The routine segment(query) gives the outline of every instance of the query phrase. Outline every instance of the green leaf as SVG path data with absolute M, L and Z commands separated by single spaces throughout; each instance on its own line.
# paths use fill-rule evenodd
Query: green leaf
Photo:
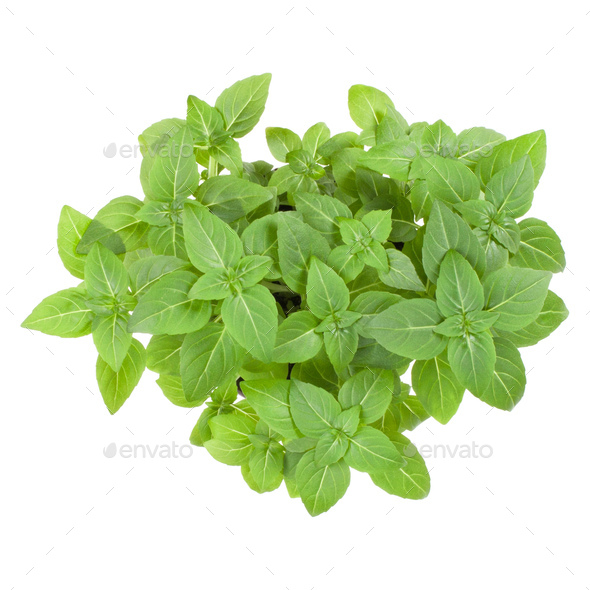
M 307 288 L 307 301 L 310 311 L 319 318 L 323 319 L 336 314 L 347 309 L 350 299 L 348 290 L 344 281 L 338 276 L 334 270 L 313 256 L 311 257 L 311 266 L 308 277 Z
M 447 339 L 434 332 L 434 327 L 442 321 L 442 317 L 435 302 L 427 299 L 413 299 L 403 301 L 394 305 L 379 314 L 366 325 L 365 332 L 372 337 L 376 339 L 379 344 L 390 351 L 405 357 L 424 360 L 437 356 L 446 348 Z
M 221 310 L 222 317 L 229 332 L 236 341 L 256 358 L 266 362 L 271 362 L 278 328 L 278 316 L 275 299 L 267 288 L 260 285 L 255 285 L 235 294 L 224 300 Z
M 91 219 L 85 215 L 66 205 L 62 208 L 58 224 L 58 234 L 57 241 L 58 253 L 66 269 L 74 276 L 81 279 L 84 279 L 84 268 L 86 256 L 77 252 L 77 247 L 81 239 L 91 222 Z
M 356 183 L 356 169 L 361 157 L 366 152 L 359 148 L 346 148 L 337 152 L 331 157 L 332 169 L 333 175 L 339 189 L 345 193 L 355 197 L 357 192 Z
M 148 369 L 161 375 L 165 375 L 180 376 L 180 350 L 184 339 L 184 335 L 157 335 L 152 337 L 146 349 L 147 357 L 146 365 Z
M 359 159 L 359 164 L 382 174 L 387 174 L 392 178 L 400 181 L 407 182 L 411 163 L 418 154 L 418 147 L 407 138 L 403 138 L 379 145 L 370 149 L 368 152 L 364 152 Z
M 465 388 L 461 386 L 454 374 L 447 359 L 447 355 L 444 353 L 431 359 L 416 361 L 412 369 L 412 387 L 416 393 L 418 398 L 428 413 L 442 424 L 446 424 L 456 413 L 463 398 Z
M 366 336 L 364 328 L 370 320 L 381 312 L 387 309 L 402 299 L 400 295 L 395 294 L 382 291 L 368 291 L 359 295 L 349 306 L 349 310 L 354 312 L 361 313 L 363 317 L 359 319 L 356 325 L 357 330 L 360 336 Z
M 187 125 L 190 130 L 195 145 L 206 148 L 212 145 L 217 137 L 224 132 L 224 122 L 221 113 L 215 108 L 195 96 L 190 95 L 187 100 Z
M 318 325 L 318 321 L 309 311 L 298 311 L 288 316 L 286 320 L 279 325 L 275 347 L 273 354 L 273 360 L 280 363 L 286 362 L 293 363 L 300 363 L 314 357 L 322 347 L 323 343 L 322 338 L 314 331 Z
M 175 214 L 172 209 L 170 203 L 157 201 L 148 201 L 136 214 L 137 218 L 151 225 L 158 226 L 169 226 L 172 222 L 171 217 Z
M 527 268 L 548 271 L 555 273 L 564 271 L 566 263 L 565 256 L 559 237 L 547 223 L 541 220 L 533 218 L 526 218 L 518 224 L 520 231 L 520 243 L 517 253 L 510 260 L 510 265 Z
M 546 297 L 551 274 L 547 272 L 522 268 L 505 267 L 494 272 L 486 277 L 484 281 L 485 307 L 488 311 L 498 312 L 500 316 L 494 326 L 497 330 L 516 331 L 535 320 L 542 308 Z
M 466 332 L 465 319 L 462 313 L 447 318 L 433 329 L 438 334 L 449 337 L 458 337 L 463 336 Z
M 156 382 L 162 391 L 165 397 L 172 403 L 177 406 L 187 408 L 197 407 L 198 403 L 196 402 L 191 402 L 187 401 L 183 390 L 180 376 L 174 375 L 160 375 Z M 191 436 L 191 443 L 196 445 L 193 441 Z
M 482 228 L 486 230 L 490 227 L 491 223 L 498 213 L 496 208 L 491 202 L 483 200 L 472 200 L 462 203 L 455 204 L 454 207 L 469 224 L 476 227 Z
M 116 254 L 134 250 L 144 246 L 145 242 L 145 235 L 149 228 L 147 224 L 137 219 L 136 215 L 144 203 L 133 197 L 129 196 L 123 196 L 114 199 L 100 209 L 85 231 L 76 248 L 77 254 L 88 254 L 95 243 L 99 242 Z
M 283 461 L 284 451 L 280 445 L 270 445 L 265 448 L 255 448 L 250 455 L 248 464 L 249 468 L 249 472 L 260 493 L 272 491 L 278 488 L 283 480 Z
M 242 288 L 252 287 L 264 279 L 271 270 L 272 259 L 267 256 L 252 255 L 250 256 L 246 256 L 239 261 L 235 268 L 236 280 L 238 281 Z
M 371 473 L 376 473 L 385 472 L 403 467 L 406 463 L 396 447 L 384 433 L 370 426 L 362 426 L 354 436 L 350 438 L 350 445 L 345 457 L 346 463 L 351 467 L 359 471 Z
M 294 132 L 286 128 L 274 127 L 267 127 L 265 132 L 266 134 L 266 138 L 269 149 L 274 158 L 280 162 L 287 163 L 287 158 L 286 157 L 288 153 L 302 148 L 302 142 L 299 136 Z
M 529 155 L 525 156 L 504 168 L 493 176 L 487 184 L 485 191 L 485 199 L 494 204 L 499 212 L 505 211 L 510 217 L 514 218 L 522 216 L 529 210 L 533 200 L 534 180 L 534 172 Z
M 154 160 L 149 176 L 149 184 L 152 198 L 159 201 L 170 202 L 175 201 L 180 202 L 195 193 L 200 179 L 198 169 L 193 150 L 193 138 L 190 128 L 186 125 L 170 138 L 165 146 L 161 148 Z
M 361 405 L 361 421 L 368 425 L 382 417 L 391 402 L 395 386 L 394 374 L 390 371 L 364 369 L 343 383 L 338 395 L 338 399 L 343 409 L 351 408 L 357 405 Z
M 190 300 L 189 293 L 195 281 L 195 275 L 189 271 L 179 270 L 164 276 L 141 297 L 129 321 L 129 331 L 156 334 L 185 334 L 202 328 L 208 321 L 211 315 L 211 304 L 207 301 Z
M 454 250 L 449 250 L 443 260 L 440 267 L 436 293 L 439 310 L 446 318 L 458 314 L 464 314 L 471 311 L 478 311 L 483 308 L 484 300 L 483 288 L 476 273 L 466 259 Z
M 355 434 L 359 426 L 361 414 L 361 405 L 356 405 L 343 411 L 338 416 L 334 422 L 334 428 L 349 436 Z
M 188 400 L 203 403 L 222 380 L 229 377 L 232 372 L 237 373 L 243 357 L 244 351 L 233 341 L 224 325 L 211 323 L 185 337 L 180 353 L 180 371 L 182 379 L 182 385 Z
M 446 158 L 452 158 L 456 156 L 458 149 L 458 140 L 456 135 L 449 126 L 446 125 L 441 119 L 434 123 L 425 127 L 422 132 L 420 141 L 422 150 L 429 158 L 432 155 L 436 156 L 438 154 Z
M 303 221 L 322 234 L 323 236 L 331 246 L 335 246 L 339 238 L 339 226 L 335 219 L 338 217 L 352 217 L 352 214 L 347 206 L 336 198 L 315 193 L 298 193 L 293 196 L 296 207 L 303 217 Z
M 291 372 L 291 378 L 307 382 L 337 394 L 339 387 L 339 380 L 333 366 L 328 357 L 323 347 L 312 359 L 294 365 Z
M 500 143 L 494 147 L 491 154 L 487 157 L 480 159 L 475 169 L 475 173 L 480 179 L 482 188 L 486 186 L 492 177 L 500 171 L 527 155 L 529 156 L 531 161 L 534 172 L 534 188 L 536 187 L 545 167 L 546 151 L 546 136 L 544 130 L 541 130 Z
M 269 279 L 274 280 L 281 276 L 281 272 L 278 263 L 279 258 L 278 249 L 278 215 L 268 215 L 260 219 L 254 220 L 244 231 L 241 236 L 246 255 L 258 255 L 270 257 L 273 261 L 268 277 Z
M 312 384 L 303 382 L 292 378 L 289 399 L 292 416 L 296 426 L 304 436 L 319 439 L 321 435 L 333 428 L 334 421 L 341 412 L 340 406 L 334 397 L 325 390 Z
M 306 294 L 307 276 L 311 266 L 311 257 L 315 256 L 322 260 L 326 260 L 330 251 L 329 245 L 321 234 L 294 216 L 283 213 L 279 215 L 278 234 L 278 242 L 279 262 L 284 281 L 289 288 L 298 293 Z
M 408 129 L 408 125 L 405 119 L 396 111 L 392 111 L 390 107 L 387 115 L 382 118 L 376 129 L 375 136 L 377 145 L 389 142 L 404 137 L 407 133 Z
M 521 329 L 511 332 L 507 332 L 500 330 L 496 330 L 501 337 L 509 340 L 518 347 L 525 347 L 534 345 L 551 334 L 567 318 L 569 313 L 562 299 L 549 290 L 540 313 L 535 320 Z
M 215 159 L 219 164 L 228 169 L 231 174 L 241 177 L 243 173 L 243 164 L 241 150 L 238 142 L 232 138 L 228 138 L 224 142 L 209 148 L 209 155 Z
M 493 130 L 482 127 L 474 127 L 463 131 L 457 136 L 458 140 L 458 159 L 473 169 L 479 160 L 489 156 L 496 145 L 505 141 L 505 136 Z
M 379 243 L 385 242 L 389 237 L 392 227 L 391 215 L 392 215 L 391 209 L 387 210 L 379 210 L 377 209 L 364 214 L 361 220 L 362 224 L 369 230 L 369 236 Z
M 448 250 L 455 250 L 466 259 L 480 276 L 484 273 L 486 262 L 485 253 L 476 236 L 465 222 L 445 205 L 439 201 L 435 200 L 424 237 L 423 254 L 424 271 L 432 283 L 437 282 L 440 266 Z
M 386 252 L 388 260 L 388 272 L 379 272 L 379 278 L 384 284 L 394 288 L 415 291 L 424 291 L 425 287 L 420 279 L 410 258 L 395 248 L 388 248 Z
M 478 198 L 480 192 L 479 181 L 472 171 L 459 161 L 446 158 L 434 154 L 429 157 L 419 160 L 421 168 L 421 176 L 426 180 L 428 192 L 432 198 L 441 200 L 448 204 L 453 205 Z M 418 160 L 412 168 L 413 173 Z
M 182 225 L 173 222 L 169 225 L 163 227 L 151 226 L 148 235 L 148 244 L 150 249 L 155 255 L 176 257 L 184 260 L 188 260 L 183 229 Z
M 311 126 L 305 133 L 302 140 L 302 147 L 314 157 L 318 154 L 318 150 L 330 137 L 330 131 L 326 124 L 322 122 L 320 122 Z
M 348 449 L 349 443 L 348 439 L 342 432 L 330 431 L 324 433 L 320 438 L 315 449 L 315 453 L 314 457 L 317 467 L 323 467 L 336 463 L 343 457 Z
M 350 471 L 344 460 L 322 467 L 317 465 L 314 458 L 315 450 L 310 450 L 300 459 L 296 469 L 296 486 L 306 509 L 310 515 L 315 516 L 327 511 L 343 497 L 350 483 Z
M 96 377 L 101 394 L 106 405 L 110 413 L 115 414 L 129 397 L 140 380 L 146 365 L 146 353 L 142 344 L 133 338 L 127 354 L 123 361 L 120 370 L 115 372 L 101 356 L 98 357 L 96 367 Z
M 217 268 L 225 268 L 235 265 L 243 255 L 243 246 L 237 233 L 204 206 L 197 203 L 186 203 L 184 210 L 184 227 L 188 256 L 193 265 L 202 272 Z
M 128 270 L 132 292 L 137 296 L 144 294 L 157 280 L 177 270 L 186 270 L 190 268 L 190 264 L 186 261 L 172 256 L 151 256 L 138 259 L 129 266 Z
M 406 465 L 396 470 L 390 470 L 380 473 L 370 474 L 372 481 L 388 493 L 396 495 L 406 499 L 424 499 L 430 492 L 430 478 L 428 470 L 424 461 L 413 444 L 401 434 L 396 432 L 392 432 L 388 435 L 406 462 Z
M 490 329 L 495 323 L 499 317 L 498 313 L 487 311 L 474 311 L 466 313 L 465 317 L 465 325 L 470 333 L 478 333 Z
M 90 334 L 94 314 L 86 303 L 88 296 L 83 285 L 78 287 L 62 290 L 45 298 L 36 306 L 32 312 L 22 323 L 22 327 L 39 331 L 45 334 L 69 338 L 73 338 Z
M 285 379 L 263 379 L 255 380 L 241 381 L 240 386 L 246 398 L 256 412 L 258 416 L 274 430 L 287 439 L 293 439 L 298 437 L 290 412 L 289 393 L 291 382 Z
M 516 253 L 519 247 L 520 241 L 520 229 L 515 220 L 510 217 L 506 217 L 500 222 L 492 222 L 491 232 L 492 236 L 502 245 L 512 253 Z M 500 214 L 501 217 L 504 214 Z
M 204 446 L 215 459 L 227 465 L 240 465 L 247 461 L 253 448 L 249 435 L 254 433 L 256 424 L 254 420 L 242 414 L 233 413 L 219 415 L 211 417 L 208 421 L 213 437 L 211 440 L 204 442 Z
M 216 101 L 215 106 L 223 115 L 226 125 L 226 129 L 233 137 L 238 138 L 242 137 L 251 131 L 259 121 L 265 107 L 271 79 L 271 73 L 252 76 L 237 82 L 222 92 Z
M 327 355 L 337 372 L 343 371 L 351 362 L 358 348 L 358 334 L 354 326 L 349 328 L 345 327 L 329 330 L 324 333 L 324 343 Z
M 132 334 L 127 331 L 128 319 L 128 314 L 122 315 L 114 313 L 107 316 L 96 316 L 93 321 L 92 326 L 92 330 L 93 340 L 99 354 L 115 372 L 120 370 L 131 345 L 132 339 Z
M 87 257 L 85 268 L 85 284 L 87 291 L 89 297 L 108 297 L 114 300 L 127 293 L 129 286 L 129 279 L 127 271 L 121 261 L 109 250 L 101 244 L 97 242 L 93 247 Z
M 375 88 L 364 85 L 358 84 L 353 86 L 349 89 L 348 96 L 348 105 L 351 118 L 357 126 L 363 129 L 370 129 L 378 125 L 390 109 L 395 110 L 394 106 L 390 98 L 383 92 Z
M 218 217 L 228 224 L 250 213 L 265 203 L 273 199 L 275 195 L 273 191 L 248 180 L 229 175 L 212 177 L 201 184 L 196 194 L 196 199 Z
M 365 265 L 360 259 L 357 253 L 350 252 L 352 249 L 350 245 L 344 244 L 333 249 L 328 256 L 327 263 L 340 276 L 347 282 L 354 280 L 362 271 Z
M 496 357 L 493 339 L 489 331 L 471 334 L 458 338 L 453 338 L 449 341 L 448 352 L 448 361 L 453 372 L 460 384 L 474 394 L 478 395 L 488 387 L 492 379 Z
M 308 176 L 296 172 L 288 165 L 277 169 L 272 174 L 268 186 L 276 188 L 277 194 L 280 195 L 287 193 L 292 196 L 295 192 L 318 192 L 317 182 Z
M 492 380 L 487 388 L 476 393 L 477 397 L 489 405 L 500 409 L 509 411 L 513 409 L 523 396 L 526 384 L 526 371 L 519 352 L 515 345 L 511 342 L 502 338 L 494 339 L 496 358 Z

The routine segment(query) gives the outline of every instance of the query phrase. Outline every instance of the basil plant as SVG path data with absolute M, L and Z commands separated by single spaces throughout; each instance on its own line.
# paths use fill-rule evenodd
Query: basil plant
M 140 176 L 144 199 L 124 195 L 108 202 L 92 219 L 65 205 L 58 223 L 58 250 L 65 267 L 80 283 L 45 298 L 22 324 L 26 328 L 68 338 L 92 335 L 98 354 L 95 377 L 108 411 L 117 413 L 137 385 L 146 367 L 159 375 L 156 382 L 168 400 L 180 407 L 205 406 L 189 439 L 223 463 L 239 467 L 248 486 L 260 494 L 278 488 L 284 479 L 290 497 L 300 498 L 311 516 L 327 511 L 346 493 L 352 469 L 368 473 L 375 485 L 402 498 L 419 499 L 429 494 L 429 471 L 406 434 L 431 417 L 444 425 L 456 414 L 466 390 L 492 407 L 510 411 L 524 395 L 526 376 L 519 348 L 534 345 L 554 331 L 569 314 L 561 298 L 548 289 L 552 275 L 565 269 L 565 256 L 558 236 L 545 221 L 526 216 L 545 165 L 546 133 L 538 131 L 509 140 L 496 131 L 477 126 L 457 134 L 442 121 L 408 124 L 385 93 L 362 84 L 351 87 L 348 98 L 350 116 L 360 130 L 332 134 L 324 122 L 312 125 L 302 136 L 281 126 L 265 129 L 269 151 L 280 164 L 243 161 L 238 140 L 253 129 L 265 109 L 271 74 L 243 79 L 222 92 L 213 106 L 194 96 L 188 96 L 186 119 L 165 119 L 147 128 L 139 137 L 143 157 Z

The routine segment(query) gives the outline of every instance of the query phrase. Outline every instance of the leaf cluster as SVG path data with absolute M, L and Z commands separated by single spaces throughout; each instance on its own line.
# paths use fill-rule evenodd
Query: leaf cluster
M 546 138 L 542 130 L 509 140 L 492 130 L 478 126 L 457 134 L 441 121 L 408 124 L 385 93 L 365 85 L 352 86 L 348 99 L 351 118 L 360 129 L 333 134 L 323 122 L 311 126 L 301 137 L 287 128 L 266 128 L 268 146 L 279 167 L 264 161 L 244 162 L 238 140 L 252 130 L 264 112 L 271 76 L 266 74 L 243 79 L 221 93 L 214 105 L 189 95 L 186 118 L 161 120 L 141 133 L 143 201 L 127 195 L 110 200 L 92 219 L 65 205 L 58 223 L 58 251 L 67 270 L 82 282 L 43 299 L 22 326 L 62 337 L 92 336 L 98 352 L 96 376 L 107 409 L 116 413 L 133 392 L 146 368 L 158 374 L 157 384 L 172 403 L 184 407 L 205 406 L 189 439 L 225 464 L 239 466 L 246 483 L 257 492 L 273 491 L 284 481 L 291 497 L 299 497 L 312 516 L 326 511 L 343 496 L 350 482 L 350 468 L 368 473 L 375 484 L 391 494 L 416 499 L 427 496 L 431 484 L 425 463 L 405 435 L 429 417 L 446 424 L 457 411 L 466 390 L 492 407 L 510 411 L 523 396 L 527 377 L 518 348 L 534 345 L 554 331 L 569 314 L 562 300 L 548 288 L 552 275 L 565 269 L 565 257 L 558 235 L 542 220 L 526 217 L 545 164 Z M 146 348 L 133 334 L 151 335 Z

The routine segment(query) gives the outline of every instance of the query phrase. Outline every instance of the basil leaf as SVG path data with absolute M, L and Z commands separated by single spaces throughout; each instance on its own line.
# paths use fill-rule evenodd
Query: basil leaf
M 221 324 L 210 323 L 200 329 L 187 335 L 183 342 L 180 353 L 180 371 L 182 379 L 182 385 L 188 400 L 203 403 L 222 380 L 229 377 L 232 372 L 237 373 L 245 352 L 234 341 L 230 336 L 228 330 Z
M 87 257 L 85 268 L 85 284 L 87 291 L 89 297 L 108 297 L 114 300 L 128 292 L 129 284 L 129 279 L 128 274 L 122 262 L 109 250 L 101 244 L 97 242 L 93 247 Z
M 237 141 L 231 138 L 227 138 L 226 140 L 219 144 L 214 145 L 209 148 L 209 154 L 220 164 L 238 177 L 242 177 L 243 173 L 243 165 L 241 149 Z M 225 176 L 218 178 L 227 178 Z
M 435 200 L 424 237 L 423 256 L 424 270 L 430 281 L 436 283 L 443 258 L 449 250 L 455 250 L 465 258 L 480 276 L 484 273 L 486 262 L 485 253 L 476 236 L 465 222 L 445 205 L 439 201 Z
M 475 169 L 475 173 L 480 179 L 482 188 L 485 187 L 493 176 L 500 171 L 521 159 L 526 155 L 529 155 L 534 172 L 534 187 L 535 189 L 545 167 L 546 151 L 546 136 L 543 130 L 521 136 L 514 139 L 502 142 L 494 147 L 491 154 L 487 157 L 480 159 Z
M 128 270 L 132 292 L 137 296 L 139 296 L 146 292 L 157 280 L 177 270 L 186 270 L 191 267 L 187 261 L 171 256 L 148 256 L 150 257 L 138 259 L 129 266 Z
M 337 393 L 339 388 L 339 380 L 332 364 L 326 353 L 322 348 L 319 353 L 311 359 L 304 362 L 295 364 L 291 372 L 291 378 L 307 382 L 324 389 L 332 393 Z
M 449 126 L 440 119 L 434 123 L 425 127 L 422 132 L 420 143 L 423 151 L 429 157 L 439 155 L 445 158 L 452 158 L 456 156 L 458 149 L 458 140 L 456 135 Z
M 463 337 L 450 339 L 448 349 L 448 358 L 450 366 L 459 383 L 473 394 L 477 395 L 484 391 L 489 385 L 493 376 L 496 354 L 493 339 L 490 333 L 486 331 L 481 333 L 469 334 Z
M 253 446 L 248 436 L 254 433 L 255 425 L 255 421 L 241 414 L 222 414 L 210 418 L 208 422 L 213 438 L 203 443 L 207 450 L 216 460 L 228 465 L 240 465 L 248 461 Z
M 111 368 L 115 372 L 119 371 L 132 343 L 132 334 L 127 331 L 128 319 L 128 314 L 122 315 L 115 313 L 108 316 L 96 316 L 93 321 L 92 326 L 92 333 L 94 343 L 100 356 Z
M 152 198 L 162 202 L 182 201 L 195 192 L 198 186 L 199 178 L 198 168 L 193 151 L 193 138 L 190 128 L 185 125 L 177 133 L 172 136 L 155 157 L 149 176 L 149 184 Z
M 383 472 L 370 474 L 372 481 L 388 493 L 396 495 L 406 499 L 422 499 L 429 495 L 430 487 L 430 476 L 424 460 L 410 441 L 400 433 L 391 432 L 387 435 L 405 459 L 406 465 L 396 470 L 390 470 Z
M 194 145 L 202 147 L 210 147 L 214 142 L 215 138 L 221 134 L 224 130 L 224 122 L 221 113 L 215 108 L 195 96 L 190 95 L 187 100 L 187 125 L 192 135 Z
M 515 220 L 509 217 L 505 217 L 501 224 L 493 223 L 491 229 L 491 234 L 495 239 L 512 253 L 516 253 L 519 248 L 520 240 L 520 229 Z
M 520 231 L 520 244 L 516 253 L 510 260 L 510 265 L 521 267 L 547 271 L 555 273 L 564 271 L 566 263 L 565 255 L 559 238 L 552 228 L 545 222 L 534 218 L 528 218 L 518 224 Z
M 58 253 L 66 269 L 74 276 L 83 280 L 84 276 L 85 255 L 77 253 L 77 247 L 82 237 L 91 223 L 91 219 L 85 215 L 66 205 L 62 208 L 58 224 L 58 234 L 57 241 Z
M 322 347 L 323 343 L 322 338 L 314 331 L 318 325 L 318 321 L 309 311 L 298 311 L 288 316 L 286 320 L 279 325 L 275 347 L 273 354 L 273 360 L 280 363 L 284 362 L 295 363 L 300 363 L 314 357 Z
M 278 317 L 275 300 L 267 288 L 260 285 L 255 285 L 231 296 L 224 300 L 221 310 L 222 317 L 229 332 L 236 341 L 256 358 L 266 362 L 271 362 L 278 328 Z
M 322 234 L 322 235 L 331 246 L 335 246 L 339 238 L 339 224 L 335 221 L 337 217 L 352 217 L 350 210 L 345 204 L 334 198 L 327 195 L 322 195 L 314 193 L 296 193 L 293 198 L 297 209 L 302 215 L 303 221 Z
M 291 379 L 291 385 L 289 399 L 292 416 L 296 426 L 301 432 L 305 436 L 317 439 L 323 434 L 333 428 L 333 423 L 341 412 L 340 406 L 333 396 L 325 390 L 312 384 L 303 382 L 296 379 Z
M 346 367 L 353 359 L 358 347 L 358 334 L 354 326 L 349 328 L 345 327 L 338 328 L 333 330 L 329 330 L 324 333 L 324 345 L 328 356 L 332 364 L 337 372 L 343 371 Z
M 278 234 L 278 244 L 279 262 L 284 281 L 289 288 L 298 293 L 302 294 L 306 293 L 307 276 L 311 266 L 311 257 L 315 256 L 321 260 L 326 260 L 330 250 L 328 244 L 321 234 L 294 216 L 283 214 L 279 215 Z
M 255 448 L 250 455 L 248 464 L 250 476 L 256 485 L 259 493 L 272 491 L 278 488 L 283 480 L 283 458 L 284 452 L 281 445 L 270 445 L 263 449 Z
M 202 272 L 217 268 L 225 268 L 235 265 L 243 255 L 243 247 L 239 237 L 228 225 L 212 213 L 203 205 L 196 203 L 190 203 L 184 207 L 184 229 L 186 237 L 186 246 L 189 258 L 193 265 Z
M 359 405 L 361 406 L 361 420 L 368 425 L 382 417 L 391 402 L 395 386 L 394 374 L 390 371 L 364 369 L 343 383 L 337 398 L 344 410 Z
M 333 316 L 339 312 L 346 310 L 350 302 L 349 292 L 344 281 L 337 275 L 335 271 L 312 255 L 307 285 L 307 301 L 310 311 L 320 319 L 323 319 L 329 316 Z
M 145 243 L 145 235 L 149 227 L 147 224 L 137 219 L 136 215 L 144 203 L 133 197 L 129 196 L 122 196 L 114 199 L 100 209 L 85 231 L 76 248 L 77 254 L 88 254 L 95 243 L 99 242 L 116 254 L 122 253 L 144 247 Z
M 146 365 L 148 369 L 161 375 L 180 376 L 180 350 L 184 339 L 184 335 L 156 335 L 151 338 L 146 350 L 147 357 L 146 361 Z
M 506 267 L 496 271 L 484 279 L 485 309 L 501 314 L 494 325 L 498 330 L 516 331 L 535 320 L 543 306 L 551 277 L 551 273 L 535 270 Z
M 530 157 L 526 155 L 495 174 L 486 185 L 485 194 L 485 199 L 494 204 L 499 212 L 505 211 L 509 216 L 514 218 L 522 216 L 529 210 L 533 200 L 534 180 L 534 172 Z
M 370 426 L 362 426 L 356 434 L 350 438 L 350 445 L 344 459 L 349 466 L 359 471 L 371 473 L 379 473 L 397 469 L 404 466 L 406 463 L 396 447 L 384 433 Z
M 279 259 L 278 246 L 278 215 L 269 215 L 253 221 L 244 231 L 241 236 L 246 255 L 258 255 L 271 257 L 272 261 L 268 278 L 272 280 L 276 280 L 282 275 L 278 263 Z
M 182 384 L 180 376 L 174 375 L 160 375 L 156 382 L 162 391 L 165 397 L 172 403 L 177 406 L 187 408 L 197 407 L 198 403 L 196 402 L 190 402 L 186 400 L 184 392 L 182 388 Z M 193 439 L 191 435 L 191 443 L 196 444 Z M 199 420 L 200 421 L 205 412 L 203 412 Z M 206 408 L 206 412 L 210 408 Z
M 238 138 L 242 137 L 251 131 L 258 122 L 264 110 L 272 74 L 265 74 L 252 76 L 237 82 L 222 92 L 216 101 L 215 106 L 223 115 L 226 125 L 226 129 L 233 137 Z
M 90 334 L 94 314 L 86 303 L 88 297 L 84 286 L 62 290 L 45 298 L 36 306 L 32 312 L 20 325 L 25 328 L 36 330 L 49 335 L 60 336 L 66 338 L 74 338 Z
M 188 260 L 183 228 L 179 223 L 172 223 L 169 225 L 160 227 L 156 226 L 151 226 L 148 235 L 148 244 L 150 249 L 155 255 L 159 256 L 176 257 L 184 260 Z
M 205 206 L 214 214 L 225 222 L 230 223 L 250 213 L 268 201 L 274 199 L 274 194 L 272 190 L 244 179 L 229 175 L 210 178 L 201 185 L 196 193 L 196 199 Z
M 350 483 L 350 471 L 344 460 L 322 467 L 317 466 L 314 457 L 316 451 L 310 450 L 299 460 L 296 470 L 296 486 L 306 509 L 310 515 L 315 516 L 327 511 L 343 497 Z
M 252 405 L 258 416 L 274 430 L 288 439 L 296 439 L 298 435 L 290 411 L 289 393 L 291 382 L 285 379 L 262 379 L 260 380 L 250 380 L 241 382 L 240 386 L 248 401 Z
M 348 438 L 341 432 L 330 431 L 323 434 L 318 441 L 315 451 L 314 459 L 317 467 L 324 467 L 338 462 L 345 454 L 349 446 Z
M 526 383 L 526 371 L 519 352 L 515 345 L 509 341 L 501 339 L 494 339 L 496 358 L 492 380 L 487 388 L 476 393 L 477 397 L 489 405 L 500 409 L 509 411 L 513 409 L 523 396 Z
M 478 311 L 483 308 L 484 300 L 483 288 L 475 272 L 467 260 L 454 250 L 449 250 L 441 263 L 437 285 L 437 304 L 441 312 L 446 318 L 458 314 L 465 314 L 471 311 Z
M 287 158 L 286 157 L 288 153 L 302 148 L 302 142 L 299 136 L 289 129 L 277 127 L 266 127 L 266 138 L 269 149 L 274 158 L 280 162 L 287 163 Z
M 425 287 L 420 279 L 410 258 L 395 248 L 390 248 L 386 250 L 388 262 L 388 272 L 379 272 L 379 278 L 384 284 L 394 288 L 415 291 L 424 291 Z
M 434 332 L 434 327 L 442 321 L 442 317 L 434 301 L 423 299 L 403 300 L 379 314 L 366 325 L 365 332 L 372 337 L 376 339 L 378 343 L 391 352 L 410 358 L 425 360 L 439 355 L 446 347 L 447 339 Z
M 447 359 L 447 355 L 445 353 L 428 360 L 416 361 L 412 369 L 412 386 L 425 410 L 440 423 L 445 424 L 455 415 L 463 398 L 465 388 L 460 384 L 455 376 Z
M 129 331 L 156 334 L 185 334 L 200 329 L 208 322 L 211 315 L 211 304 L 207 301 L 190 300 L 189 293 L 195 281 L 195 275 L 188 271 L 178 270 L 162 278 L 141 297 L 129 321 Z
M 407 138 L 403 138 L 382 144 L 372 148 L 367 152 L 363 152 L 359 159 L 359 164 L 382 174 L 386 174 L 392 178 L 401 181 L 408 182 L 410 165 L 418 153 L 418 148 L 416 144 L 412 142 Z
M 387 94 L 375 88 L 364 85 L 358 84 L 350 87 L 348 95 L 348 105 L 351 119 L 362 129 L 370 129 L 378 125 L 391 108 L 394 112 L 395 110 L 393 103 Z
M 487 157 L 491 154 L 493 147 L 506 140 L 505 136 L 493 130 L 482 127 L 474 127 L 467 130 L 461 131 L 457 137 L 458 141 L 458 159 L 473 169 L 479 160 Z
M 330 131 L 326 124 L 322 122 L 319 122 L 309 128 L 302 137 L 302 147 L 315 158 L 318 154 L 318 150 L 330 137 Z
M 123 405 L 139 382 L 145 369 L 146 361 L 146 353 L 144 347 L 139 341 L 132 339 L 128 352 L 124 359 L 119 370 L 115 372 L 101 356 L 98 357 L 96 367 L 96 376 L 100 392 L 107 408 L 111 414 L 116 413 Z

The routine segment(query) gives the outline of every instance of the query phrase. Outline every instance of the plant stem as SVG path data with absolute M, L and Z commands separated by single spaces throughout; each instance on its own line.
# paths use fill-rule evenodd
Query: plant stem
M 211 178 L 218 175 L 218 170 L 217 161 L 211 156 L 209 156 L 208 174 L 208 178 Z

